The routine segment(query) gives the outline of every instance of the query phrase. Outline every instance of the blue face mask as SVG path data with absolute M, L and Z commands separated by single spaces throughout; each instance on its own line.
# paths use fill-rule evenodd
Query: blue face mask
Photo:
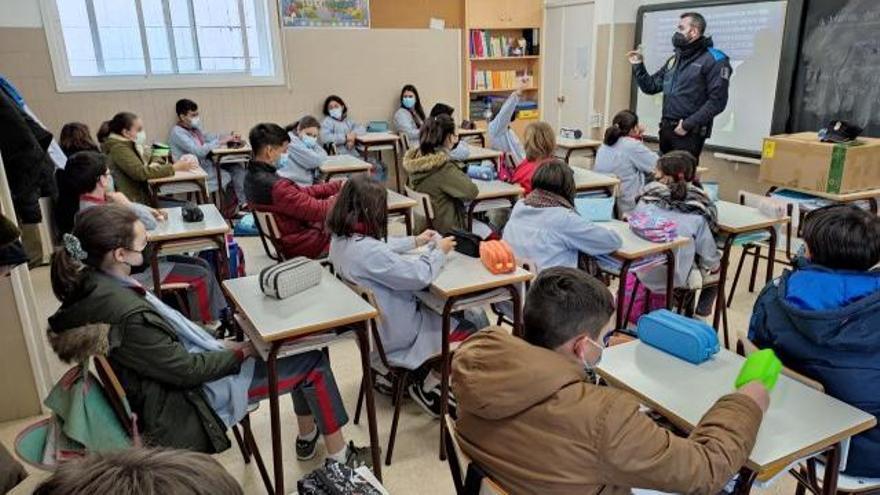
M 337 120 L 341 120 L 342 118 L 343 113 L 342 108 L 338 107 L 330 109 L 329 110 L 329 115 L 333 118 Z
M 301 138 L 302 142 L 309 148 L 313 148 L 317 146 L 318 142 L 317 138 L 309 135 L 305 135 L 301 136 Z
M 288 164 L 289 162 L 289 158 L 287 154 L 288 153 L 283 153 L 275 162 L 275 166 L 277 169 L 281 169 L 285 168 Z
M 416 103 L 416 98 L 412 96 L 404 96 L 402 99 L 402 104 L 405 108 L 410 109 L 414 108 Z

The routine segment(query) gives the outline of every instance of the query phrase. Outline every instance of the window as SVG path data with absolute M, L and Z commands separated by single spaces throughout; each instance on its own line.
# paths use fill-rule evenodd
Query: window
M 271 85 L 283 84 L 282 67 L 275 0 L 43 0 L 44 22 L 59 91 L 85 91 L 107 89 L 133 89 L 210 86 Z

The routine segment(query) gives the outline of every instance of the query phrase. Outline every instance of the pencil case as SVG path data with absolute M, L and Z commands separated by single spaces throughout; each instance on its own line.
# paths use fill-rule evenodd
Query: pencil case
M 497 178 L 497 174 L 494 168 L 490 166 L 482 165 L 469 165 L 467 169 L 467 175 L 472 179 L 488 181 L 494 180 Z
M 649 345 L 674 356 L 694 364 L 699 364 L 708 360 L 719 351 L 720 347 L 716 332 L 712 327 L 700 321 L 682 316 L 665 309 L 660 309 L 644 315 L 638 320 L 637 333 L 640 340 Z
M 768 391 L 772 391 L 782 370 L 782 364 L 772 349 L 764 349 L 753 353 L 746 359 L 735 382 L 736 390 L 751 381 L 759 381 L 764 384 Z
M 266 268 L 260 271 L 259 279 L 261 291 L 268 296 L 278 299 L 284 299 L 306 290 L 319 284 L 322 277 L 322 268 L 318 262 L 304 257 L 297 257 Z

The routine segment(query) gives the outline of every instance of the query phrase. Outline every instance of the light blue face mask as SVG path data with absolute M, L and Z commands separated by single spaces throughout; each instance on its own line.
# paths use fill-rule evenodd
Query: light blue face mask
M 405 108 L 410 109 L 414 108 L 416 103 L 416 98 L 412 96 L 404 96 L 402 99 L 402 104 Z
M 108 175 L 108 179 L 107 184 L 105 188 L 105 192 L 115 192 L 115 183 L 114 178 L 112 175 Z
M 300 137 L 302 138 L 301 139 L 306 146 L 310 148 L 313 148 L 317 146 L 318 142 L 317 138 L 309 135 L 304 135 Z
M 333 118 L 337 120 L 341 120 L 342 118 L 343 113 L 342 108 L 338 107 L 334 108 L 329 109 L 329 115 Z
M 279 156 L 275 163 L 275 167 L 280 170 L 281 169 L 285 168 L 289 163 L 289 158 L 287 154 L 288 153 L 283 153 L 283 154 Z
M 597 360 L 593 363 L 589 362 L 589 360 L 585 359 L 583 361 L 584 368 L 588 373 L 591 372 L 595 373 L 595 368 L 601 363 L 604 349 L 604 347 L 600 345 L 591 339 L 588 338 L 589 343 L 599 349 L 599 356 Z

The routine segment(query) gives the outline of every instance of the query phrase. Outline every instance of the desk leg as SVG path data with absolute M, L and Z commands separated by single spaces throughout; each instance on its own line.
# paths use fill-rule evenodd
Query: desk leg
M 456 297 L 451 297 L 445 302 L 442 318 L 441 349 L 441 413 L 440 424 L 441 428 L 440 433 L 440 461 L 446 460 L 446 454 L 444 436 L 446 432 L 446 424 L 445 417 L 448 413 L 449 379 L 451 363 L 450 346 L 449 338 L 451 329 L 451 315 L 452 309 L 456 301 Z
M 276 343 L 272 345 L 269 353 L 267 362 L 268 374 L 268 391 L 270 406 L 270 422 L 272 442 L 273 467 L 275 482 L 275 495 L 285 495 L 284 483 L 283 454 L 281 436 L 279 399 L 278 392 L 277 355 L 280 349 L 280 345 Z
M 750 469 L 745 467 L 743 467 L 739 472 L 739 479 L 734 490 L 734 495 L 744 495 L 749 494 L 756 478 L 757 474 Z
M 768 242 L 769 250 L 767 262 L 767 271 L 765 280 L 765 284 L 769 283 L 773 280 L 777 242 L 778 242 L 776 229 L 772 226 L 767 229 L 769 233 L 769 238 Z
M 210 195 L 208 191 L 207 184 L 207 180 L 205 179 L 198 182 L 199 190 L 201 198 L 200 199 L 200 203 L 205 204 L 210 203 Z
M 393 143 L 393 149 L 392 151 L 394 159 L 396 190 L 399 194 L 403 192 L 401 177 L 401 172 L 402 168 L 400 165 L 400 159 L 398 151 L 398 142 Z M 381 161 L 381 155 L 380 158 Z
M 514 314 L 513 315 L 513 325 L 512 332 L 513 336 L 524 337 L 524 330 L 522 320 L 522 304 L 520 291 L 518 285 L 509 285 L 507 288 L 511 296 L 511 301 L 513 305 Z
M 672 310 L 674 301 L 674 286 L 675 264 L 675 252 L 672 250 L 665 251 L 667 271 L 666 290 L 666 310 Z
M 413 236 L 413 224 L 412 209 L 406 209 L 404 213 L 405 225 L 406 232 L 407 236 Z
M 619 281 L 616 310 L 616 323 L 615 330 L 621 330 L 625 328 L 624 315 L 625 310 L 626 284 L 626 280 L 632 261 L 630 260 L 624 260 L 621 266 Z
M 873 198 L 868 198 L 869 208 L 870 212 L 877 216 L 878 210 L 878 204 L 876 198 L 872 197 Z
M 574 149 L 572 148 L 568 148 L 566 154 L 565 159 L 565 163 L 570 165 L 570 158 L 574 151 Z
M 466 228 L 469 233 L 472 229 L 474 212 L 476 205 L 481 201 L 475 199 L 469 203 L 467 210 L 466 224 Z
M 218 274 L 219 280 L 222 284 L 222 281 L 233 277 L 229 270 L 229 261 L 225 239 L 225 235 L 221 235 L 215 238 L 215 242 L 218 248 L 218 254 L 220 266 L 218 268 Z
M 485 134 L 482 134 L 482 133 L 478 135 L 481 145 L 481 147 L 485 148 L 486 146 L 486 141 Z
M 729 234 L 726 240 L 722 253 L 717 295 L 714 311 L 713 322 L 713 328 L 717 331 L 721 322 L 722 312 L 726 311 L 726 287 L 727 271 L 729 263 L 729 259 L 732 246 L 737 236 L 736 234 Z M 728 329 L 726 325 L 724 327 L 724 343 L 726 349 L 728 346 Z
M 214 160 L 214 165 L 217 183 L 217 206 L 222 213 L 223 209 L 223 196 L 222 173 L 222 169 L 221 164 L 219 159 Z M 207 186 L 206 191 L 207 193 Z
M 370 322 L 367 319 L 356 331 L 361 360 L 363 377 L 363 385 L 365 394 L 368 424 L 373 466 L 373 473 L 380 482 L 382 479 L 381 467 L 382 468 L 378 434 L 377 430 L 376 413 L 374 401 L 374 392 L 372 380 L 372 374 L 369 349 L 370 344 L 369 335 Z
M 825 466 L 825 473 L 822 488 L 823 495 L 835 495 L 837 492 L 840 465 L 841 445 L 839 443 L 831 447 L 826 455 Z
M 151 264 L 151 272 L 154 284 L 154 293 L 160 300 L 162 296 L 159 261 L 159 255 L 162 245 L 161 241 L 154 244 L 150 262 Z

